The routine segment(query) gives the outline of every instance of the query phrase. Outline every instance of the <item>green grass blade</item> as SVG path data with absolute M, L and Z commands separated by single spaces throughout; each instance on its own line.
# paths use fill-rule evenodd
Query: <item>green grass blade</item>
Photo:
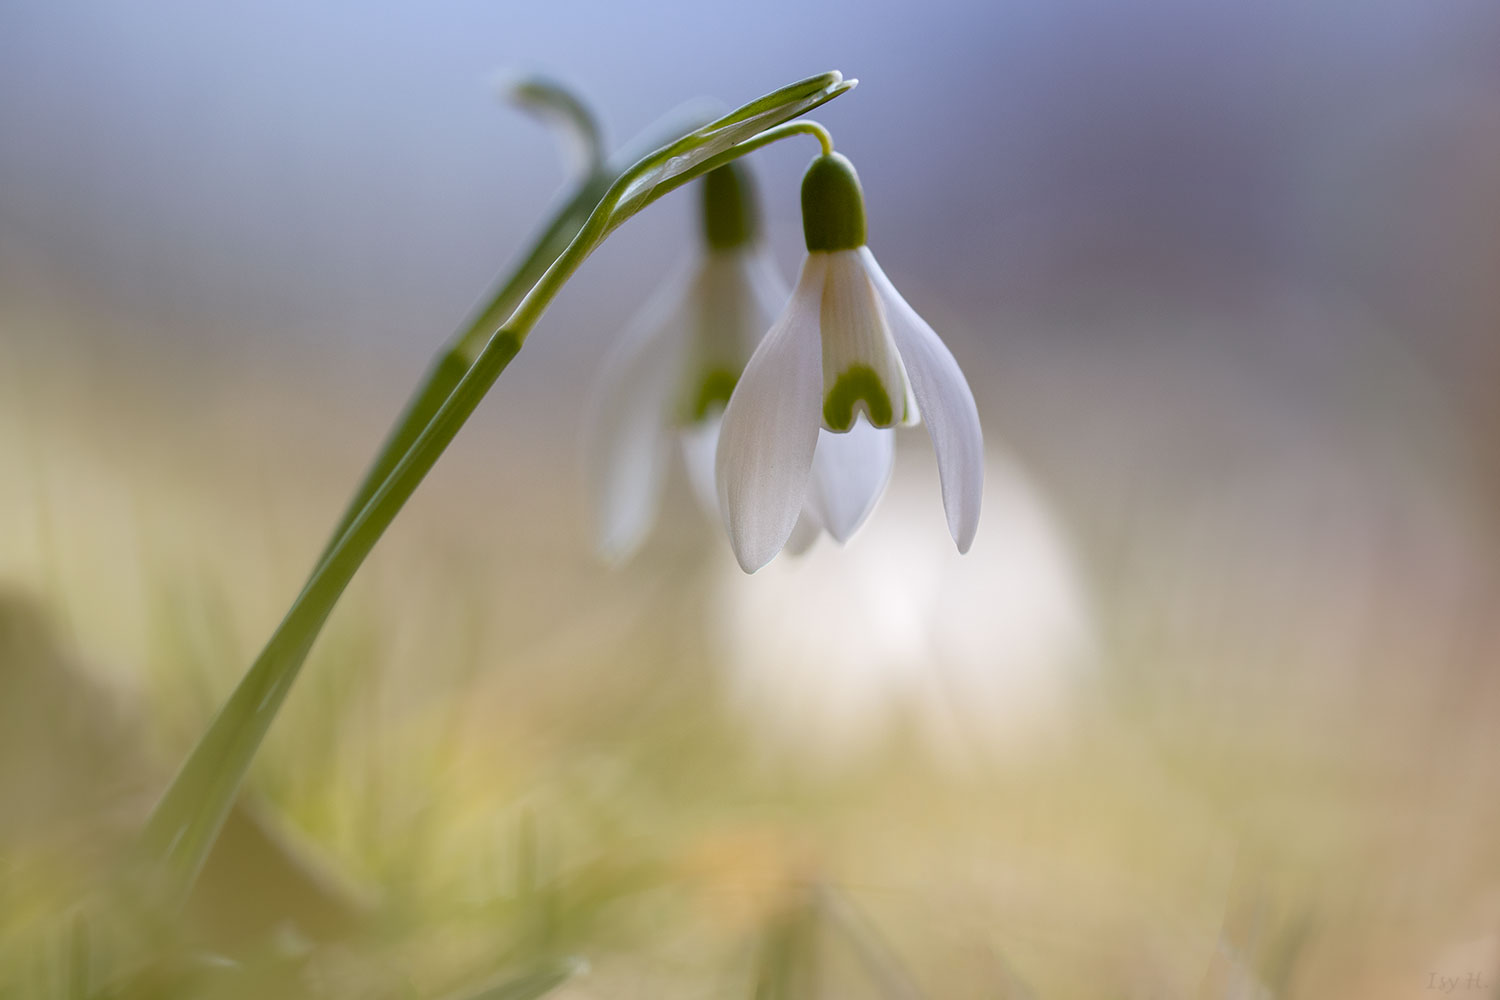
M 578 959 L 570 959 L 548 965 L 505 981 L 483 987 L 474 992 L 461 994 L 456 1000 L 534 1000 L 551 992 L 571 979 L 587 970 L 587 963 Z
M 333 607 L 370 551 L 521 346 L 521 337 L 510 331 L 498 332 L 410 449 L 315 572 L 250 669 L 194 749 L 149 818 L 140 846 L 147 868 L 145 889 L 155 902 L 174 909 L 184 901 L 235 798 L 243 776 Z

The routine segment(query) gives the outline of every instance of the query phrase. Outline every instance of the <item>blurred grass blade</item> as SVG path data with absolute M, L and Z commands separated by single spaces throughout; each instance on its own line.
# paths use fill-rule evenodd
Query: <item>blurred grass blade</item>
M 61 995 L 71 1000 L 84 1000 L 92 995 L 92 947 L 89 923 L 85 914 L 80 910 L 66 923 L 61 944 L 62 984 Z
M 497 983 L 482 987 L 473 992 L 467 992 L 456 995 L 452 1000 L 532 1000 L 546 995 L 576 976 L 584 974 L 588 971 L 588 963 L 580 958 L 570 958 Z
M 759 954 L 753 1000 L 810 1000 L 818 996 L 818 912 L 811 900 L 800 901 L 792 908 L 771 918 L 764 932 Z
M 832 886 L 824 884 L 817 887 L 817 897 L 820 909 L 828 916 L 830 925 L 844 937 L 886 1000 L 919 1000 L 923 995 L 902 962 L 866 915 L 844 894 Z
M 522 921 L 522 946 L 533 956 L 548 955 L 554 952 L 557 901 L 555 892 L 548 887 L 549 880 L 543 868 L 543 862 L 535 814 L 527 808 L 520 816 L 517 834 L 517 896 L 520 906 Z

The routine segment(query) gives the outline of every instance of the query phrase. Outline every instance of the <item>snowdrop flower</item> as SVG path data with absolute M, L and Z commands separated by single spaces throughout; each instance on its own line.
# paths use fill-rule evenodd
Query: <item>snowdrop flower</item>
M 703 251 L 652 297 L 627 328 L 605 366 L 586 425 L 585 455 L 592 496 L 596 547 L 607 560 L 622 561 L 636 550 L 654 521 L 674 446 L 680 447 L 694 491 L 712 518 L 719 517 L 713 470 L 720 418 L 749 356 L 788 298 L 785 284 L 758 236 L 758 216 L 749 175 L 733 162 L 706 175 L 702 184 Z
M 757 571 L 787 545 L 804 510 L 839 542 L 848 538 L 869 515 L 890 480 L 894 427 L 925 422 L 935 449 L 948 526 L 960 552 L 968 551 L 977 527 L 983 484 L 983 443 L 973 396 L 950 351 L 890 283 L 868 247 L 862 191 L 853 165 L 840 154 L 826 153 L 813 161 L 802 182 L 802 205 L 807 256 L 791 300 L 751 357 L 724 413 L 715 468 L 719 503 L 735 554 L 745 572 Z

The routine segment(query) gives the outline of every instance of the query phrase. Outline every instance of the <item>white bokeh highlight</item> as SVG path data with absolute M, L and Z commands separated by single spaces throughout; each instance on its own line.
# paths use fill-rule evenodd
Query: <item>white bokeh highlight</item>
M 909 728 L 940 763 L 961 766 L 1027 748 L 1060 733 L 1097 647 L 1088 605 L 1068 541 L 1037 490 L 1013 463 L 993 453 L 988 456 L 986 525 L 969 554 L 961 557 L 944 539 L 944 524 L 931 505 L 931 469 L 903 462 L 879 511 L 849 546 L 819 545 L 799 561 L 777 560 L 750 579 L 726 563 L 712 601 L 732 708 L 769 750 L 836 767 L 876 749 L 890 735 Z

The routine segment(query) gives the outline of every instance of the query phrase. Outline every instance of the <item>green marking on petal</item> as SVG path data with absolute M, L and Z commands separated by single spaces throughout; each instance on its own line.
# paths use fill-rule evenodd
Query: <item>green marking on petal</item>
M 702 378 L 692 399 L 689 409 L 690 422 L 696 423 L 706 419 L 713 410 L 721 410 L 726 406 L 737 384 L 738 376 L 732 371 L 725 369 L 715 369 L 710 371 Z
M 832 390 L 825 395 L 823 414 L 826 426 L 833 431 L 847 431 L 853 426 L 856 404 L 863 400 L 869 422 L 875 427 L 888 427 L 892 424 L 893 408 L 888 394 L 876 370 L 867 365 L 855 364 L 846 369 L 839 377 Z

